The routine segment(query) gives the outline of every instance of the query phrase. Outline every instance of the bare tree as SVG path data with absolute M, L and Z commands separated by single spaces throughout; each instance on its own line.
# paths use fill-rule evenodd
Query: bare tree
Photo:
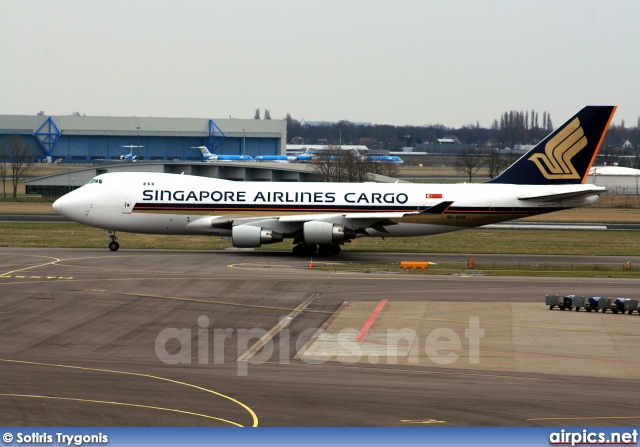
M 383 162 L 368 160 L 366 160 L 368 167 L 368 172 L 373 174 L 382 175 L 390 177 L 396 177 L 398 174 L 398 168 L 397 164 L 391 162 L 381 161 Z
M 551 133 L 553 130 L 554 129 L 552 121 L 549 113 L 547 113 L 547 125 L 546 129 L 547 133 Z
M 17 191 L 20 181 L 24 179 L 31 168 L 35 160 L 35 156 L 32 151 L 29 145 L 27 145 L 22 137 L 18 135 L 11 135 L 2 145 L 0 152 L 3 159 L 8 162 L 11 170 L 11 176 L 13 191 L 13 197 L 17 199 Z M 3 180 L 9 174 L 5 171 Z M 3 163 L 5 170 L 8 171 L 7 165 Z
M 371 180 L 371 176 L 368 170 L 371 162 L 359 156 L 355 153 L 351 151 L 343 150 L 338 146 L 329 146 L 319 156 L 315 157 L 311 163 L 312 168 L 320 181 L 329 182 L 362 182 Z
M 313 159 L 311 163 L 314 173 L 320 181 L 331 182 L 360 182 L 371 181 L 373 178 L 373 174 L 384 175 L 392 177 L 397 175 L 398 169 L 395 163 L 387 162 L 383 162 L 375 161 L 368 157 L 360 155 L 355 151 L 343 150 L 338 146 L 329 146 L 320 155 Z
M 254 115 L 254 119 L 259 120 L 260 118 L 260 110 L 261 109 L 257 108 Z
M 497 149 L 491 149 L 490 153 L 484 157 L 484 165 L 488 168 L 490 180 L 496 177 L 505 169 L 511 164 L 510 158 L 502 156 Z
M 472 182 L 472 178 L 484 164 L 484 159 L 477 149 L 473 148 L 468 149 L 462 149 L 459 154 L 455 159 L 453 166 L 456 171 L 463 173 L 469 177 L 469 182 Z
M 264 118 L 266 120 L 271 120 L 271 115 L 269 110 L 267 109 L 265 109 Z

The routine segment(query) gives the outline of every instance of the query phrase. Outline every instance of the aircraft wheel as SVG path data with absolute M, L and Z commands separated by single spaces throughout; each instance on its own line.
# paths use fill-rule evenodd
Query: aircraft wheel
M 313 244 L 305 244 L 303 250 L 304 248 L 304 254 L 308 256 L 311 256 L 317 253 L 318 248 L 317 245 Z
M 119 243 L 114 241 L 113 241 L 109 243 L 109 246 L 108 246 L 111 251 L 117 251 L 119 248 Z
M 332 244 L 328 246 L 328 254 L 331 255 L 337 255 L 341 252 L 341 248 L 339 244 Z
M 298 244 L 294 246 L 292 250 L 293 254 L 297 256 L 300 256 L 304 254 L 304 245 L 302 244 Z
M 330 245 L 323 244 L 318 247 L 318 254 L 321 255 L 326 255 L 330 254 Z

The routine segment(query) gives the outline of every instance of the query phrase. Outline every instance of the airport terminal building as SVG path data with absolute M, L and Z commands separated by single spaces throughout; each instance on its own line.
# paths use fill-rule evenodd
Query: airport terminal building
M 39 162 L 46 159 L 68 163 L 84 163 L 105 160 L 120 160 L 121 156 L 132 151 L 138 160 L 200 160 L 202 153 L 195 147 L 205 146 L 216 155 L 284 155 L 286 150 L 286 120 L 228 119 L 180 118 L 59 116 L 0 115 L 0 144 L 13 134 L 21 135 L 33 149 Z

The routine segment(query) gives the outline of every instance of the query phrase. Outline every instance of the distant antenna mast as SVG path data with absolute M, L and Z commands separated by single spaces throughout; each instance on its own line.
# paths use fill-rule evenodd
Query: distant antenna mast
M 207 147 L 211 153 L 215 154 L 217 150 L 221 145 L 226 136 L 222 130 L 218 127 L 211 118 L 209 121 L 209 135 Z

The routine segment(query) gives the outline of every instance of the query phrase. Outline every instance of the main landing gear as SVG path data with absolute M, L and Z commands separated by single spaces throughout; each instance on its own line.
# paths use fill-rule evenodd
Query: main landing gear
M 323 244 L 318 246 L 315 244 L 307 244 L 301 243 L 293 246 L 293 254 L 301 256 L 312 256 L 316 254 L 323 255 L 336 255 L 340 253 L 341 249 L 340 244 Z
M 108 246 L 110 250 L 114 252 L 118 250 L 120 246 L 118 242 L 116 242 L 118 238 L 115 235 L 115 231 L 110 230 L 106 230 L 106 232 L 109 237 L 111 241 Z

